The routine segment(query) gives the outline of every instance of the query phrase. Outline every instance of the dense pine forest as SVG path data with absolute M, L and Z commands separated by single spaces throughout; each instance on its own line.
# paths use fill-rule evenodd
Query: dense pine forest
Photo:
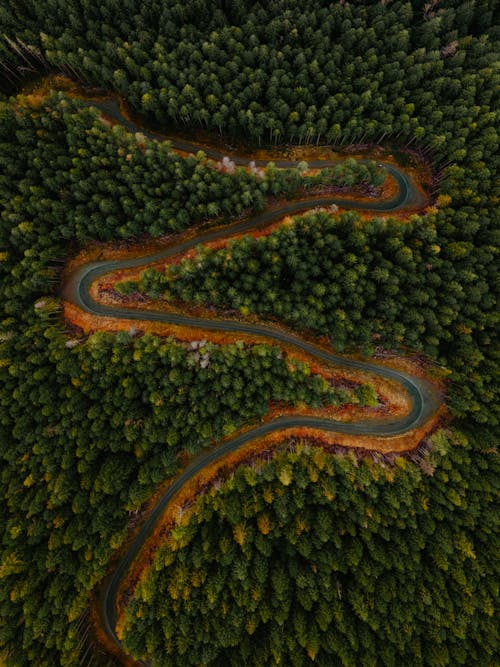
M 355 212 L 312 212 L 261 236 L 239 238 L 220 249 L 199 248 L 193 257 L 117 286 L 123 298 L 184 303 L 237 317 L 277 322 L 346 354 L 416 356 L 441 379 L 448 414 L 412 453 L 393 456 L 334 446 L 322 448 L 320 440 L 283 438 L 271 452 L 224 471 L 182 510 L 175 527 L 161 539 L 143 578 L 130 596 L 120 632 L 127 652 L 154 665 L 265 665 L 493 667 L 497 658 L 498 520 L 494 510 L 498 487 L 498 202 L 499 16 L 494 0 L 333 2 L 315 1 L 133 0 L 5 0 L 0 7 L 0 529 L 0 658 L 10 667 L 115 664 L 99 645 L 98 621 L 89 621 L 99 588 L 117 551 L 124 548 L 131 525 L 145 514 L 152 496 L 192 459 L 226 437 L 267 417 L 273 409 L 329 409 L 378 405 L 372 385 L 332 381 L 270 342 L 187 342 L 136 328 L 89 332 L 64 318 L 61 291 L 67 262 L 90 244 L 111 244 L 116 249 L 216 221 L 219 226 L 261 211 L 274 199 L 297 197 L 318 186 L 379 188 L 385 177 L 373 162 L 310 173 L 305 164 L 296 168 L 222 169 L 203 154 L 181 156 L 166 143 L 103 121 L 100 110 L 60 87 L 51 91 L 38 86 L 48 75 L 63 75 L 81 89 L 119 94 L 143 124 L 169 131 L 202 132 L 250 151 L 288 144 L 329 145 L 349 155 L 391 152 L 403 163 L 430 165 L 429 206 L 410 215 L 372 216 Z

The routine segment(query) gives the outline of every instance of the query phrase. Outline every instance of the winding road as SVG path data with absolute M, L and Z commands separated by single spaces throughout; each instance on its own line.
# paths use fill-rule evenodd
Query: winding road
M 422 426 L 439 407 L 440 400 L 433 386 L 425 380 L 384 366 L 336 355 L 272 324 L 257 324 L 234 320 L 205 319 L 146 309 L 130 309 L 117 305 L 103 305 L 91 296 L 90 288 L 93 282 L 110 272 L 139 266 L 162 260 L 186 251 L 197 245 L 239 233 L 264 227 L 283 217 L 319 206 L 337 204 L 345 208 L 363 209 L 378 212 L 399 211 L 422 204 L 420 192 L 409 176 L 392 164 L 381 163 L 398 184 L 398 193 L 390 200 L 358 201 L 331 197 L 292 202 L 280 209 L 271 211 L 221 228 L 203 231 L 191 238 L 181 236 L 159 252 L 145 256 L 121 260 L 93 261 L 81 266 L 69 275 L 62 288 L 63 297 L 94 316 L 155 321 L 201 329 L 259 336 L 271 341 L 291 345 L 322 361 L 347 369 L 356 369 L 395 381 L 410 395 L 411 411 L 403 417 L 345 422 L 310 416 L 284 415 L 245 431 L 200 456 L 181 473 L 160 499 L 135 537 L 127 551 L 118 561 L 104 583 L 100 598 L 99 611 L 103 629 L 123 660 L 130 664 L 131 656 L 127 655 L 116 632 L 118 591 L 122 580 L 163 514 L 170 501 L 184 485 L 206 466 L 243 446 L 247 443 L 279 430 L 300 427 L 308 427 L 325 431 L 359 435 L 396 436 Z M 145 130 L 123 116 L 115 99 L 88 102 L 132 131 L 141 133 L 152 140 L 164 140 L 168 137 Z M 168 139 L 174 149 L 195 153 L 201 149 L 211 158 L 220 160 L 224 155 L 215 149 L 208 149 L 184 140 Z M 335 161 L 315 160 L 308 163 L 310 167 L 328 167 Z M 290 160 L 276 160 L 277 167 L 292 167 L 298 163 Z M 228 155 L 237 165 L 249 164 L 249 159 Z M 135 664 L 148 665 L 137 660 Z M 258 166 L 263 161 L 254 161 Z

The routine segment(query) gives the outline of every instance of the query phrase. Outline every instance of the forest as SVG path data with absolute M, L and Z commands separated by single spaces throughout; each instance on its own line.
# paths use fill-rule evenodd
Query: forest
M 304 362 L 294 362 L 274 344 L 199 341 L 199 347 L 142 330 L 87 332 L 64 319 L 60 291 L 66 262 L 91 243 L 122 245 L 178 233 L 209 221 L 219 224 L 264 210 L 274 198 L 289 198 L 322 185 L 380 187 L 384 175 L 375 167 L 348 161 L 343 170 L 304 174 L 304 168 L 223 171 L 201 152 L 187 157 L 118 125 L 103 124 L 100 111 L 62 90 L 37 94 L 37 77 L 62 74 L 81 86 L 120 94 L 139 119 L 165 130 L 202 131 L 252 148 L 328 144 L 342 151 L 387 149 L 403 160 L 410 155 L 433 166 L 431 205 L 409 217 L 311 213 L 258 238 L 243 237 L 218 250 L 200 247 L 194 256 L 159 272 L 151 268 L 124 292 L 212 308 L 237 318 L 255 316 L 328 341 L 336 351 L 367 356 L 386 350 L 399 356 L 417 355 L 446 374 L 447 420 L 421 444 L 423 456 L 369 457 L 360 451 L 324 451 L 318 442 L 284 440 L 271 458 L 255 460 L 227 473 L 202 494 L 163 543 L 128 604 L 122 637 L 127 651 L 156 665 L 406 665 L 494 667 L 499 646 L 495 607 L 498 597 L 498 514 L 494 512 L 498 481 L 498 166 L 499 16 L 494 0 L 409 2 L 248 1 L 76 0 L 5 0 L 0 7 L 0 450 L 0 658 L 10 667 L 105 664 L 87 620 L 97 589 L 117 551 L 124 547 L 133 517 L 142 516 L 153 493 L 181 470 L 186 459 L 269 415 L 272 405 L 322 407 L 362 402 L 363 391 L 327 383 Z

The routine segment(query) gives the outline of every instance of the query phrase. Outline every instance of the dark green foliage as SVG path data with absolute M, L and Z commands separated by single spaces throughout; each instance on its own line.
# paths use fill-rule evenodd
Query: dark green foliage
M 315 454 L 287 455 L 258 470 L 242 470 L 222 491 L 200 501 L 200 525 L 177 531 L 181 549 L 165 553 L 168 568 L 149 575 L 156 586 L 176 588 L 194 572 L 206 573 L 184 602 L 152 594 L 127 641 L 138 653 L 160 651 L 161 628 L 176 637 L 158 663 L 259 664 L 305 665 L 314 653 L 318 665 L 375 665 L 492 667 L 496 638 L 491 606 L 498 594 L 492 565 L 496 554 L 491 507 L 493 460 L 494 393 L 498 367 L 494 314 L 498 197 L 493 188 L 498 171 L 498 19 L 494 0 L 425 2 L 222 1 L 106 0 L 5 0 L 0 3 L 0 86 L 15 86 L 24 75 L 54 68 L 124 94 L 135 109 L 158 121 L 210 128 L 273 144 L 285 140 L 348 143 L 393 141 L 429 153 L 443 176 L 438 213 L 401 223 L 357 225 L 353 216 L 336 223 L 317 218 L 331 233 L 322 248 L 312 219 L 263 241 L 235 244 L 235 252 L 248 259 L 245 278 L 263 298 L 254 304 L 246 287 L 228 282 L 224 302 L 240 308 L 247 298 L 256 310 L 298 322 L 293 309 L 307 307 L 307 323 L 347 346 L 406 345 L 423 350 L 453 368 L 452 407 L 465 426 L 474 424 L 473 449 L 464 443 L 436 456 L 433 477 L 404 464 L 390 482 L 391 471 L 336 457 L 315 472 Z M 0 102 L 0 500 L 0 656 L 7 652 L 9 667 L 79 665 L 76 620 L 126 532 L 128 517 L 160 482 L 175 472 L 181 448 L 195 449 L 266 412 L 268 399 L 320 403 L 337 396 L 299 369 L 293 374 L 272 349 L 204 346 L 212 362 L 202 369 L 197 351 L 151 337 L 62 335 L 55 289 L 66 256 L 82 243 L 170 233 L 210 218 L 263 208 L 267 194 L 289 195 L 299 182 L 298 173 L 270 169 L 262 180 L 237 169 L 234 175 L 218 173 L 202 155 L 182 160 L 167 147 L 101 124 L 97 112 L 56 93 L 36 109 Z M 280 280 L 287 276 L 293 291 L 285 293 L 266 266 L 268 251 L 277 253 Z M 258 521 L 263 512 L 272 513 L 273 527 L 266 536 Z M 282 312 L 270 308 L 269 287 L 278 291 Z M 222 287 L 216 280 L 202 298 L 219 299 Z M 233 528 L 244 521 L 245 543 L 238 545 Z M 341 314 L 322 307 L 327 292 Z M 367 388 L 357 390 L 359 400 L 372 401 Z M 367 266 L 369 274 L 353 275 L 353 267 Z M 206 255 L 203 263 L 217 263 L 222 255 Z M 325 246 L 338 261 L 329 268 Z M 261 489 L 267 485 L 275 495 L 268 501 Z M 339 257 L 337 243 L 352 249 Z
M 473 453 L 464 437 L 454 434 L 451 447 L 443 431 L 434 437 L 434 450 L 427 462 L 427 475 L 404 459 L 396 459 L 396 465 L 382 470 L 379 466 L 299 446 L 293 453 L 282 452 L 270 462 L 241 468 L 216 491 L 212 489 L 195 503 L 194 514 L 173 530 L 172 541 L 160 548 L 128 608 L 125 642 L 135 655 L 152 657 L 155 665 L 308 665 L 356 667 L 360 665 L 391 666 L 493 665 L 498 636 L 493 611 L 499 588 L 488 575 L 495 557 L 495 470 L 491 453 Z

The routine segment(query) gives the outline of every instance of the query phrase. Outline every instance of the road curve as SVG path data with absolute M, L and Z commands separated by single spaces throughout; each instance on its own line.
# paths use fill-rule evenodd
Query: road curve
M 94 261 L 78 268 L 68 277 L 62 289 L 63 297 L 92 315 L 133 320 L 157 321 L 207 330 L 231 332 L 263 337 L 267 340 L 292 345 L 321 360 L 348 369 L 359 369 L 397 382 L 411 397 L 411 410 L 406 416 L 384 420 L 363 420 L 348 423 L 310 416 L 284 415 L 243 432 L 200 456 L 183 471 L 157 503 L 125 554 L 121 558 L 105 581 L 101 594 L 99 609 L 103 629 L 122 657 L 129 659 L 116 633 L 117 614 L 116 609 L 118 589 L 123 578 L 145 542 L 151 534 L 169 502 L 185 484 L 204 467 L 236 450 L 248 442 L 279 430 L 300 427 L 309 427 L 326 431 L 358 435 L 395 436 L 414 429 L 425 423 L 438 407 L 440 400 L 434 388 L 426 381 L 406 373 L 372 363 L 335 355 L 272 324 L 255 324 L 234 320 L 211 320 L 152 310 L 129 309 L 118 306 L 103 305 L 92 298 L 89 288 L 95 280 L 113 271 L 141 266 L 184 252 L 199 244 L 262 227 L 279 218 L 319 206 L 337 204 L 343 207 L 370 210 L 376 212 L 390 212 L 421 204 L 421 195 L 413 182 L 404 172 L 391 164 L 383 163 L 385 168 L 395 179 L 398 185 L 398 193 L 389 201 L 361 201 L 332 198 L 314 198 L 304 201 L 291 202 L 279 210 L 275 210 L 220 228 L 204 231 L 189 239 L 176 242 L 154 254 L 122 260 Z M 140 131 L 150 139 L 165 140 L 164 136 L 140 128 L 122 115 L 115 99 L 96 102 L 88 102 L 132 131 Z M 190 142 L 175 139 L 169 141 L 175 149 L 196 153 L 201 148 Z M 333 165 L 334 161 L 318 160 L 309 162 L 310 167 L 325 167 Z M 217 149 L 203 149 L 210 158 L 221 159 L 223 155 Z M 279 167 L 296 166 L 296 161 L 279 160 L 274 163 Z M 249 164 L 248 158 L 230 157 L 239 165 Z M 141 666 L 149 663 L 137 661 Z

